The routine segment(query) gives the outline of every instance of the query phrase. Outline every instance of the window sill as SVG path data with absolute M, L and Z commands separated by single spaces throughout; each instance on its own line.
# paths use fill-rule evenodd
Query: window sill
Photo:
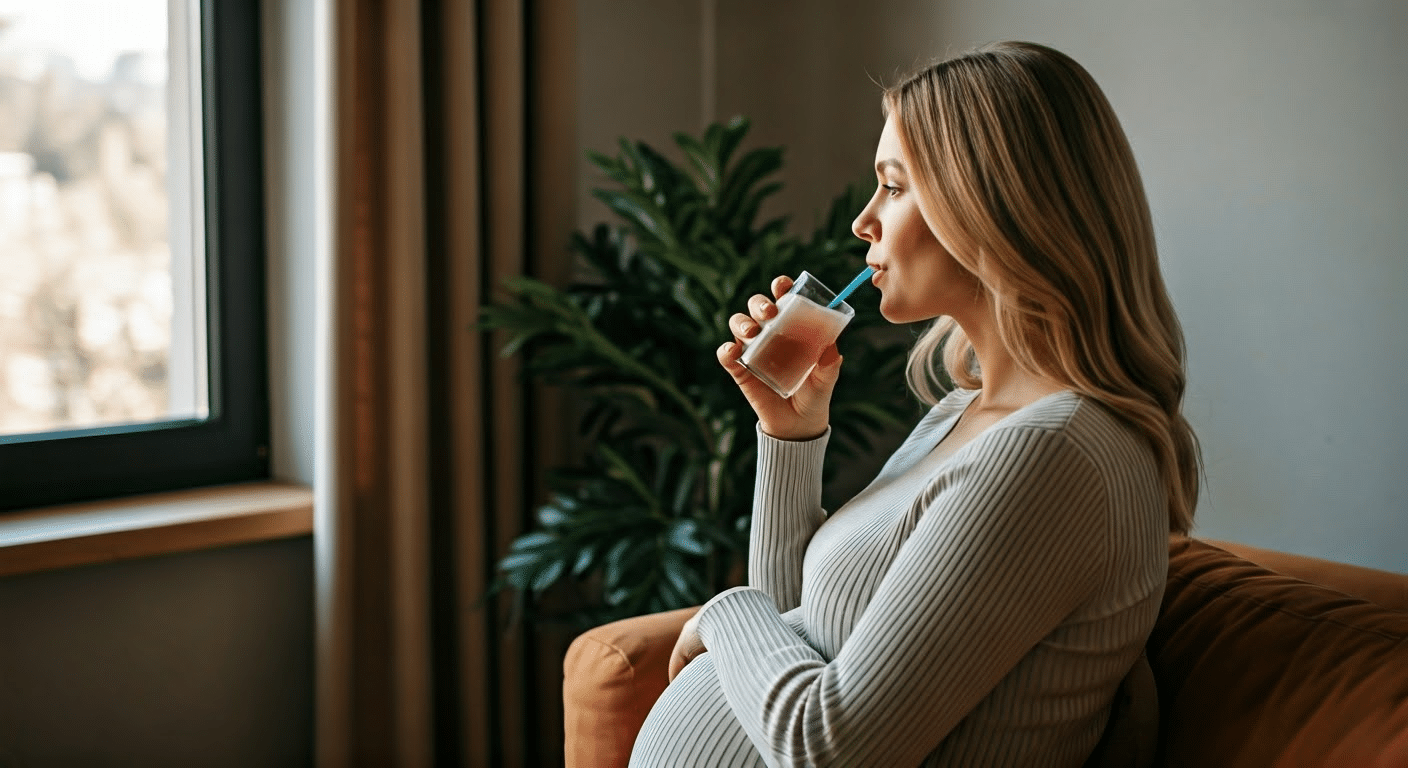
M 0 517 L 0 576 L 12 575 L 304 535 L 313 531 L 313 493 L 308 487 L 278 482 L 256 482 L 137 496 L 113 500 L 41 508 Z

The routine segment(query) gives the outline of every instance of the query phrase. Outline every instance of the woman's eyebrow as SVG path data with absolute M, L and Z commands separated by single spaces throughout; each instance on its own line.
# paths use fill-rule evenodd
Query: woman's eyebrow
M 893 159 L 887 159 L 876 162 L 875 169 L 877 173 L 881 173 L 889 167 L 896 171 L 902 173 L 904 172 L 904 166 L 899 160 Z

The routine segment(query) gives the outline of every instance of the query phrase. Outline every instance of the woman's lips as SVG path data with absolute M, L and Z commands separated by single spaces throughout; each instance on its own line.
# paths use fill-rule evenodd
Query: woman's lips
M 871 277 L 870 282 L 874 285 L 878 286 L 879 281 L 884 271 L 881 267 L 874 267 L 874 272 Z

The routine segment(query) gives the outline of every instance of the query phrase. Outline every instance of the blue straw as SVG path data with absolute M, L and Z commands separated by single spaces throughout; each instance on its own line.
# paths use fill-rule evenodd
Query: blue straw
M 872 275 L 874 271 L 874 267 L 866 266 L 827 306 L 827 308 L 833 308 L 837 306 L 856 290 L 860 285 L 868 280 Z

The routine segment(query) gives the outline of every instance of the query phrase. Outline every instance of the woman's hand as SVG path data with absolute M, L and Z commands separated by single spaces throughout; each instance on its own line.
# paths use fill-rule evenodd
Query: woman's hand
M 729 325 L 736 341 L 726 342 L 715 353 L 720 363 L 733 377 L 757 415 L 763 432 L 773 437 L 788 440 L 805 440 L 817 437 L 824 433 L 829 423 L 829 404 L 839 373 L 842 359 L 834 343 L 824 351 L 816 367 L 791 399 L 783 398 L 748 371 L 740 362 L 743 351 L 742 339 L 756 337 L 763 322 L 777 316 L 775 301 L 757 293 L 748 300 L 749 314 L 738 313 L 731 316 Z M 781 297 L 791 288 L 793 281 L 789 276 L 778 276 L 771 284 L 774 297 Z
M 684 625 L 672 651 L 668 669 L 668 678 L 671 682 L 689 662 L 706 650 L 697 633 L 697 623 L 698 613 L 696 612 Z

